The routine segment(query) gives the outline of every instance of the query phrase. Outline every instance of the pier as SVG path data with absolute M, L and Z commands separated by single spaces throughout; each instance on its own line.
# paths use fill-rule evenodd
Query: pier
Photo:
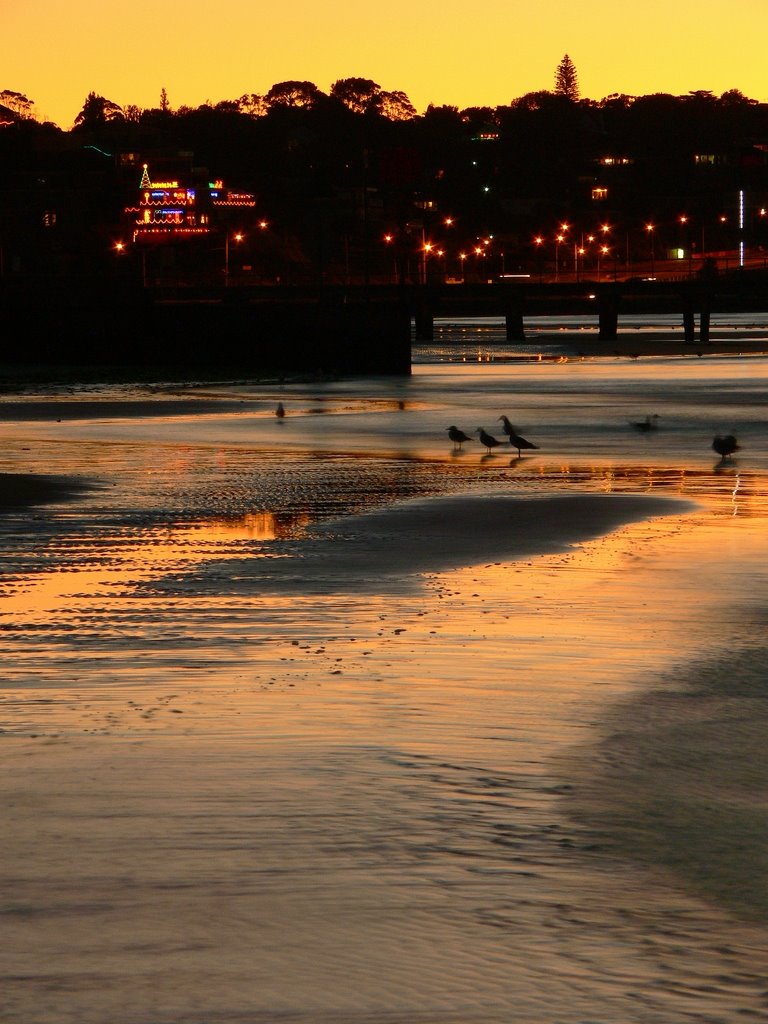
M 617 341 L 622 315 L 679 314 L 682 342 L 708 345 L 712 313 L 768 310 L 768 275 L 726 275 L 713 280 L 590 282 L 563 284 L 500 281 L 486 284 L 379 285 L 319 288 L 279 286 L 233 287 L 140 287 L 134 281 L 62 282 L 42 287 L 28 281 L 0 287 L 0 312 L 4 326 L 1 361 L 7 363 L 138 365 L 201 370 L 229 367 L 243 373 L 317 373 L 343 375 L 409 375 L 412 335 L 419 341 L 433 340 L 435 318 L 504 317 L 507 344 L 525 343 L 525 317 L 561 315 L 593 317 L 601 344 Z

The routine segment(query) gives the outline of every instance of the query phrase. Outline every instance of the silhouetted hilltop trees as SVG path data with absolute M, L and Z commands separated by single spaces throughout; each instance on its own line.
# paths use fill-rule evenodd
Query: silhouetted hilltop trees
M 408 239 L 451 234 L 439 226 L 450 216 L 456 246 L 493 234 L 515 261 L 525 259 L 535 233 L 551 235 L 560 219 L 581 223 L 585 231 L 601 221 L 622 224 L 628 238 L 643 217 L 658 221 L 658 243 L 679 241 L 681 214 L 702 224 L 699 249 L 704 249 L 703 225 L 722 213 L 733 217 L 738 189 L 749 190 L 752 206 L 768 205 L 768 106 L 731 89 L 720 96 L 700 90 L 681 96 L 660 93 L 634 97 L 615 93 L 600 100 L 579 99 L 575 67 L 566 56 L 558 67 L 555 88 L 527 93 L 495 107 L 430 106 L 419 114 L 404 92 L 387 90 L 366 77 L 338 79 L 326 92 L 307 80 L 278 82 L 266 92 L 174 109 L 164 89 L 155 108 L 122 107 L 98 93 L 89 92 L 70 132 L 33 120 L 34 103 L 12 89 L 0 93 L 0 159 L 6 172 L 0 183 L 0 211 L 21 225 L 21 211 L 33 208 L 42 216 L 55 199 L 61 208 L 65 192 L 86 219 L 102 219 L 94 229 L 100 240 L 137 190 L 141 161 L 157 167 L 172 160 L 257 194 L 257 213 L 280 227 L 282 244 L 303 261 L 354 259 L 364 248 L 379 247 L 385 230 Z M 725 228 L 711 229 L 705 247 L 726 245 Z M 758 244 L 768 244 L 763 224 L 749 224 Z

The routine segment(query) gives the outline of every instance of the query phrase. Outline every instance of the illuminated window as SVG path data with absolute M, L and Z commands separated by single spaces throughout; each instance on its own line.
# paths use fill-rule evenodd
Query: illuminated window
M 593 201 L 602 201 L 608 198 L 608 188 L 600 186 L 592 187 L 591 194 Z
M 57 216 L 56 212 L 52 211 L 44 211 L 42 219 L 43 226 L 49 228 L 55 226 L 57 221 Z

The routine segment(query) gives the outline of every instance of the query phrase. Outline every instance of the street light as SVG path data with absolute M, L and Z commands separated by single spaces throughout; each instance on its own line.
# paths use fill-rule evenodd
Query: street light
M 584 247 L 578 247 L 574 244 L 574 254 L 576 277 L 577 284 L 580 280 L 580 273 L 583 268 L 583 256 L 585 255 L 585 251 Z
M 542 250 L 541 248 L 544 242 L 544 238 L 538 234 L 533 240 L 537 250 L 537 258 L 539 273 L 539 282 L 541 285 L 543 278 L 543 266 L 541 254 Z
M 684 249 L 687 253 L 688 263 L 688 277 L 692 278 L 692 244 L 690 238 L 690 232 L 687 226 L 688 225 L 689 217 L 685 214 L 683 214 L 678 217 L 678 221 L 684 230 Z
M 561 244 L 565 239 L 564 234 L 558 234 L 556 237 L 556 248 L 555 271 L 555 281 L 557 282 L 559 279 L 559 249 Z
M 650 223 L 646 225 L 646 229 L 649 235 L 650 242 L 651 262 L 651 278 L 655 278 L 655 259 L 654 236 L 654 225 Z
M 601 256 L 607 256 L 610 251 L 609 247 L 606 245 L 602 245 L 598 247 L 597 262 L 597 278 L 599 283 L 601 279 Z
M 396 248 L 393 251 L 393 275 L 392 279 L 395 284 L 398 280 L 398 258 Z M 394 234 L 388 233 L 383 236 L 384 245 L 392 246 L 395 239 Z
M 229 283 L 229 232 L 227 232 L 225 236 L 225 288 Z M 244 237 L 242 233 L 235 233 L 233 236 L 233 241 L 237 243 L 241 242 Z
M 426 285 L 427 281 L 427 258 L 433 248 L 433 244 L 430 242 L 424 242 L 422 248 L 422 284 Z

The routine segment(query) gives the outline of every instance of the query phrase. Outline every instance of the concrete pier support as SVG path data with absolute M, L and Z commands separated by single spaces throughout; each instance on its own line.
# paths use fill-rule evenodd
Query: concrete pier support
M 525 341 L 525 336 L 523 313 L 524 304 L 522 292 L 518 289 L 510 289 L 504 295 L 504 310 L 507 341 Z
M 618 336 L 619 291 L 612 284 L 599 289 L 598 298 L 599 334 L 600 341 L 616 341 Z
M 700 341 L 704 344 L 709 343 L 710 337 L 710 318 L 711 312 L 709 308 L 702 308 L 700 315 Z
M 426 298 L 422 298 L 416 305 L 414 313 L 415 331 L 416 339 L 420 341 L 430 341 L 434 340 L 434 316 L 432 303 Z
M 685 343 L 692 343 L 696 342 L 696 315 L 699 315 L 699 339 L 701 343 L 706 344 L 710 341 L 710 323 L 713 294 L 711 288 L 696 282 L 683 295 L 683 324 Z
M 695 340 L 696 327 L 695 326 L 695 313 L 692 303 L 686 302 L 683 312 L 683 320 L 684 338 L 686 343 L 693 343 Z

